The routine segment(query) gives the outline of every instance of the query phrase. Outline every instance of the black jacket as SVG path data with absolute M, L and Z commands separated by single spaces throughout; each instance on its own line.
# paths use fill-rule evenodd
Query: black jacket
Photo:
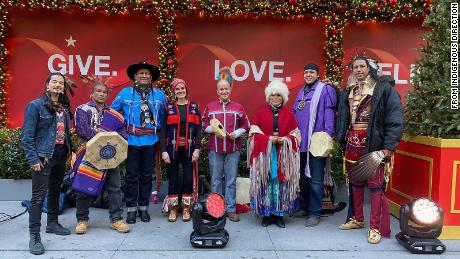
M 401 103 L 400 96 L 394 88 L 394 79 L 389 76 L 382 76 L 378 79 L 371 101 L 371 111 L 370 120 L 367 131 L 367 138 L 366 153 L 386 149 L 391 151 L 395 151 L 403 132 L 403 109 Z M 350 124 L 350 111 L 348 97 L 351 89 L 345 89 L 340 95 L 338 109 L 338 118 L 336 122 L 336 138 L 344 151 L 346 143 L 346 137 Z

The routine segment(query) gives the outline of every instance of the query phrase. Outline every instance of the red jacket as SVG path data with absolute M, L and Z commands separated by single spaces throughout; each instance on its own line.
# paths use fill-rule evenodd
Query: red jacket
M 205 107 L 202 118 L 202 126 L 205 131 L 208 126 L 210 126 L 210 120 L 214 118 L 218 119 L 222 124 L 226 131 L 230 133 L 237 131 L 240 134 L 237 134 L 238 137 L 249 130 L 250 124 L 246 113 L 242 105 L 231 100 L 226 106 L 218 101 L 215 101 L 210 103 Z M 227 137 L 222 139 L 217 137 L 214 133 L 211 133 L 209 139 L 208 146 L 209 150 L 219 153 L 230 153 L 241 150 L 241 145 L 240 138 L 233 140 Z

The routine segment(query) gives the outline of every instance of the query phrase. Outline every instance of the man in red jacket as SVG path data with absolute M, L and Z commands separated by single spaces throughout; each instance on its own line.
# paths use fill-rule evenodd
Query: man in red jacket
M 217 79 L 217 93 L 219 100 L 209 103 L 204 110 L 202 120 L 202 125 L 205 132 L 210 134 L 208 143 L 209 155 L 209 163 L 211 174 L 211 188 L 213 192 L 219 193 L 225 195 L 226 210 L 228 218 L 232 221 L 239 221 L 239 217 L 236 211 L 236 181 L 238 164 L 241 147 L 240 136 L 248 131 L 250 125 L 245 111 L 242 105 L 230 100 L 232 85 L 232 77 L 228 68 L 222 68 Z M 211 127 L 211 120 L 216 119 L 222 124 L 224 134 L 216 134 L 215 128 Z M 223 186 L 223 178 L 225 178 L 225 186 Z

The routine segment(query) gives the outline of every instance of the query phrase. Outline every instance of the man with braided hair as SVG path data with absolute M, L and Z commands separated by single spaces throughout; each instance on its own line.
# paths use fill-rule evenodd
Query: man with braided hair
M 351 62 L 352 75 L 347 86 L 340 95 L 338 110 L 338 118 L 336 126 L 336 138 L 340 143 L 345 153 L 347 173 L 356 161 L 366 153 L 383 150 L 386 157 L 391 157 L 396 149 L 402 135 L 403 127 L 403 110 L 399 95 L 394 88 L 394 79 L 390 76 L 382 76 L 378 74 L 378 67 L 376 62 L 363 55 L 357 55 Z M 368 232 L 368 242 L 372 244 L 379 243 L 382 235 L 386 237 L 390 236 L 389 214 L 388 203 L 385 193 L 386 183 L 384 166 L 380 165 L 372 176 L 363 181 L 350 180 L 350 204 L 347 222 L 338 227 L 342 230 L 359 229 L 364 227 L 363 203 L 364 195 L 364 187 L 369 187 L 371 194 L 370 228 Z

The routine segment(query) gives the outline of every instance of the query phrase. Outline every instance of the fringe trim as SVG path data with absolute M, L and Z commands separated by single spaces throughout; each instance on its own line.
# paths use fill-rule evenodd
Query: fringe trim
M 297 138 L 293 144 L 289 139 L 286 138 L 281 147 L 278 157 L 278 162 L 281 166 L 281 171 L 284 172 L 286 180 L 284 183 L 284 189 L 280 186 L 279 190 L 283 190 L 282 196 L 278 198 L 281 200 L 281 208 L 276 208 L 287 212 L 292 202 L 293 202 L 297 199 L 299 190 L 299 183 L 300 177 L 299 173 L 300 165 L 300 156 L 299 152 L 293 152 L 293 145 L 297 145 Z M 250 194 L 253 200 L 255 209 L 257 213 L 261 213 L 258 210 L 262 207 L 270 207 L 270 194 L 269 190 L 270 178 L 270 172 L 272 141 L 270 136 L 267 146 L 265 154 L 260 154 L 251 161 L 248 161 L 248 166 L 250 170 Z M 254 138 L 251 137 L 248 141 L 247 154 L 249 158 L 254 148 Z
M 169 195 L 164 199 L 162 207 L 162 211 L 163 213 L 167 213 L 172 209 L 178 205 L 178 196 L 176 195 Z

